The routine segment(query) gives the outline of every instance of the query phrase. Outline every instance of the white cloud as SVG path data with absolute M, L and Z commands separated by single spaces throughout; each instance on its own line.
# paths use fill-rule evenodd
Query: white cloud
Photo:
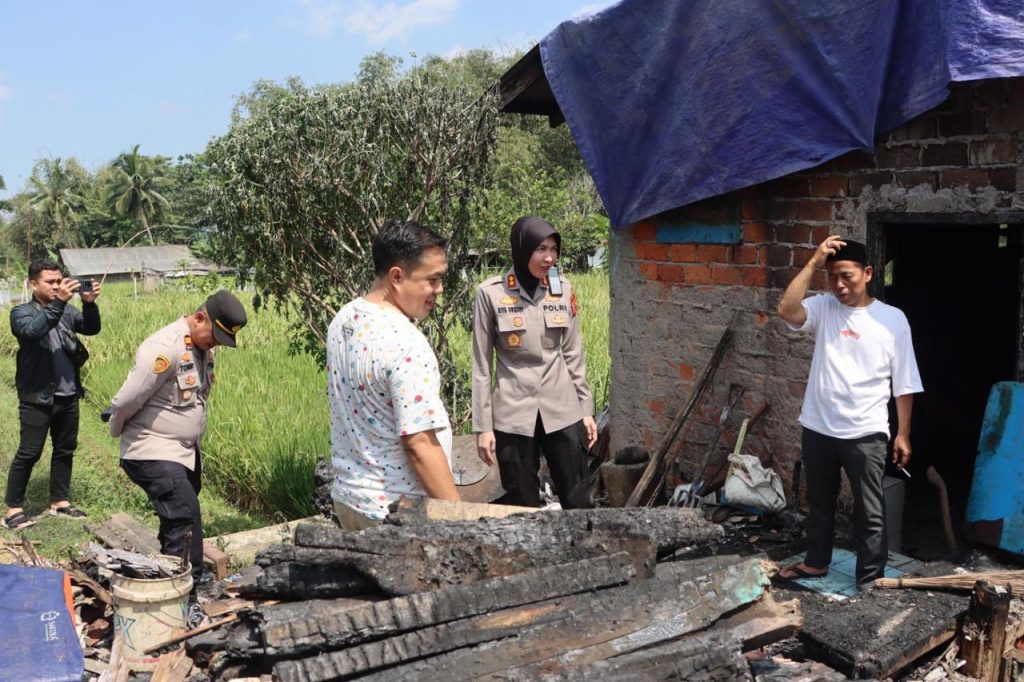
M 330 0 L 302 0 L 301 4 L 305 10 L 305 16 L 303 23 L 305 31 L 312 36 L 319 39 L 326 39 L 332 36 L 336 28 L 343 18 L 341 10 L 337 3 Z
M 350 0 L 297 0 L 301 13 L 301 19 L 289 19 L 285 25 L 300 26 L 310 36 L 321 40 L 331 38 L 340 27 L 350 33 L 363 35 L 369 43 L 382 43 L 389 40 L 405 40 L 413 30 L 421 26 L 439 24 L 448 21 L 461 0 L 359 0 L 354 3 Z

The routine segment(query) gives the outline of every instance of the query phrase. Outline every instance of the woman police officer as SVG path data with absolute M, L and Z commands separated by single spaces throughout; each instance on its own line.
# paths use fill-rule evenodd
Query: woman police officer
M 539 452 L 544 454 L 563 509 L 593 507 L 588 495 L 586 453 L 597 437 L 591 393 L 586 379 L 582 336 L 575 294 L 569 282 L 559 279 L 555 267 L 560 251 L 560 236 L 549 223 L 539 217 L 527 216 L 515 221 L 510 234 L 513 267 L 504 274 L 485 280 L 478 288 L 474 304 L 472 404 L 478 454 L 488 465 L 497 462 L 506 495 L 499 501 L 506 504 L 540 507 Z M 496 358 L 495 383 L 491 379 Z

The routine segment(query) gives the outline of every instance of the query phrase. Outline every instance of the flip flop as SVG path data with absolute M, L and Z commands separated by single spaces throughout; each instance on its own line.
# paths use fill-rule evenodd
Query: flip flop
M 28 527 L 34 524 L 34 521 L 23 512 L 18 512 L 14 514 L 3 518 L 2 522 L 2 526 L 11 530 L 16 530 Z
M 822 573 L 811 573 L 806 570 L 798 563 L 782 567 L 771 579 L 774 584 L 784 585 L 793 583 L 797 580 L 804 578 L 820 578 L 829 575 L 827 570 Z M 783 576 L 783 572 L 794 574 L 790 576 Z

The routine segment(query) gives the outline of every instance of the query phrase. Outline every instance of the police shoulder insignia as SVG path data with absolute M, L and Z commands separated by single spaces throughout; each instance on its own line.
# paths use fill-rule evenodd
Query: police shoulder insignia
M 189 386 L 195 385 L 196 381 L 196 379 L 195 375 L 188 375 L 185 379 L 185 384 Z
M 516 327 L 522 327 L 523 323 L 523 318 L 518 316 L 513 319 L 513 325 Z
M 554 324 L 562 324 L 566 321 L 563 315 L 556 315 L 554 316 L 553 316 L 552 320 Z
M 167 370 L 170 365 L 170 361 L 168 357 L 162 354 L 158 354 L 154 362 L 153 369 L 155 373 L 159 374 Z
M 574 290 L 570 297 L 570 306 L 571 312 L 573 317 L 577 316 L 578 308 L 576 296 Z
M 521 344 L 521 340 L 519 334 L 515 332 L 511 332 L 508 337 L 508 343 L 510 347 L 519 347 Z
M 517 288 L 517 279 L 515 275 L 511 273 L 507 275 L 506 283 L 508 288 L 512 289 Z

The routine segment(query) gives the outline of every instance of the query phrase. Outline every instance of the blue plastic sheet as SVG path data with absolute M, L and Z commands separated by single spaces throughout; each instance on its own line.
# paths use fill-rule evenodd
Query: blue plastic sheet
M 1017 382 L 998 382 L 991 389 L 982 425 L 967 511 L 967 518 L 973 539 L 1019 554 L 1024 554 L 1024 384 Z
M 947 96 L 949 82 L 1024 75 L 1024 0 L 625 0 L 597 14 L 562 23 L 539 44 L 545 73 L 615 227 L 621 227 L 689 203 L 813 167 L 852 150 L 872 150 L 875 137 L 940 104 Z
M 84 669 L 84 658 L 65 597 L 65 572 L 57 570 L 0 565 L 0 621 L 4 628 L 4 643 L 0 650 L 0 679 L 22 682 L 80 682 Z

